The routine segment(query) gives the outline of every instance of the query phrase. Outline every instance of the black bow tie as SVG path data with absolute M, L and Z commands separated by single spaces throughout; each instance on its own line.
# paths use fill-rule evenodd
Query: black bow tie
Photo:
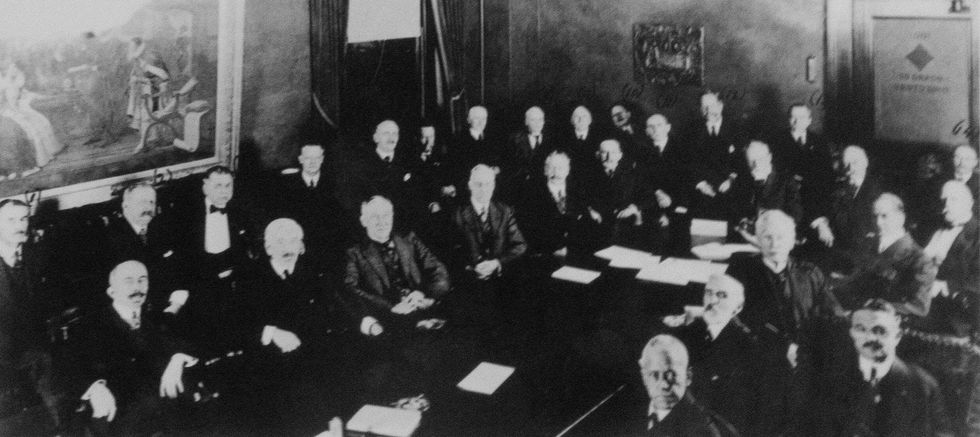
M 209 209 L 209 213 L 213 213 L 217 212 L 223 214 L 227 214 L 227 208 L 225 207 L 218 207 L 214 205 L 210 205 Z

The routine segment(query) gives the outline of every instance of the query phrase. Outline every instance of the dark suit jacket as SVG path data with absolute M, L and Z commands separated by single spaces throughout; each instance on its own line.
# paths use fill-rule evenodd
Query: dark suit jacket
M 43 273 L 46 266 L 43 251 L 30 242 L 22 250 L 22 265 L 18 271 L 6 265 L 4 261 L 0 260 L 0 394 L 9 389 L 14 388 L 24 375 L 19 368 L 19 362 L 25 352 L 35 350 L 45 350 L 48 343 L 45 327 L 45 320 L 63 308 L 62 296 L 50 287 Z
M 348 249 L 344 285 L 348 300 L 352 301 L 353 315 L 357 321 L 366 316 L 371 316 L 381 320 L 386 320 L 392 317 L 390 309 L 401 301 L 400 290 L 394 288 L 376 243 L 365 238 L 362 242 Z M 413 233 L 404 236 L 394 235 L 392 237 L 406 283 L 412 290 L 422 291 L 427 297 L 437 299 L 446 295 L 451 290 L 446 268 Z
M 502 165 L 502 141 L 491 131 L 484 131 L 484 138 L 479 140 L 473 138 L 468 128 L 464 128 L 454 139 L 448 155 L 451 179 L 457 187 L 457 192 L 461 195 L 466 192 L 469 173 L 474 166 L 481 163 L 492 167 Z
M 767 354 L 763 353 L 758 339 L 737 318 L 730 321 L 722 330 L 716 339 L 712 340 L 703 319 L 699 319 L 690 325 L 680 328 L 676 334 L 688 348 L 693 377 L 690 389 L 706 408 L 719 414 L 745 435 L 761 435 L 773 432 L 764 425 L 765 419 L 775 413 L 776 409 L 771 407 L 777 402 L 771 386 L 770 363 L 766 361 Z
M 554 134 L 549 131 L 541 132 L 541 143 L 532 150 L 527 130 L 523 130 L 512 135 L 510 141 L 507 142 L 503 151 L 503 158 L 502 179 L 503 184 L 513 187 L 523 187 L 532 178 L 542 173 L 544 161 L 548 154 L 557 149 L 557 141 Z
M 801 355 L 816 354 L 812 350 L 819 343 L 818 338 L 827 323 L 843 313 L 834 295 L 828 291 L 828 285 L 824 275 L 815 265 L 791 257 L 786 269 L 786 286 L 781 289 L 777 288 L 770 279 L 770 270 L 763 262 L 760 255 L 735 259 L 730 263 L 726 273 L 740 281 L 745 287 L 746 300 L 744 310 L 738 316 L 751 330 L 762 338 L 772 337 L 780 342 L 779 353 L 784 354 L 787 343 L 794 342 L 800 345 Z
M 931 300 L 930 289 L 938 271 L 935 263 L 924 255 L 922 250 L 913 240 L 910 235 L 906 234 L 879 254 L 877 236 L 865 239 L 856 258 L 854 271 L 836 286 L 834 292 L 846 308 L 854 309 L 870 298 L 882 298 L 894 303 L 898 312 L 923 317 L 929 313 Z
M 87 317 L 77 329 L 78 337 L 72 343 L 73 356 L 77 358 L 79 366 L 73 370 L 77 372 L 72 379 L 72 395 L 78 397 L 95 381 L 104 379 L 115 398 L 119 407 L 124 410 L 126 405 L 143 396 L 157 396 L 161 377 L 172 356 L 179 351 L 195 357 L 192 347 L 176 338 L 170 331 L 165 314 L 142 311 L 140 329 L 133 331 L 110 305 Z
M 350 161 L 350 166 L 347 170 L 347 189 L 350 194 L 351 203 L 344 206 L 349 210 L 357 214 L 361 202 L 374 195 L 382 195 L 394 203 L 397 211 L 403 210 L 404 203 L 411 200 L 407 195 L 412 176 L 411 171 L 417 158 L 412 156 L 412 152 L 409 147 L 400 143 L 396 148 L 392 162 L 387 163 L 376 153 L 376 145 L 372 143 L 362 145 L 353 151 Z
M 644 222 L 651 222 L 657 219 L 659 210 L 654 193 L 659 187 L 654 186 L 644 179 L 644 174 L 631 162 L 623 158 L 610 178 L 601 166 L 596 166 L 584 180 L 580 182 L 582 187 L 586 206 L 591 208 L 602 215 L 604 224 L 617 222 L 616 213 L 633 203 L 642 213 Z
M 677 206 L 688 205 L 689 200 L 693 187 L 690 174 L 692 158 L 679 139 L 669 137 L 662 153 L 656 148 L 651 139 L 646 141 L 640 151 L 638 162 L 649 174 L 652 185 L 664 190 L 671 198 L 672 202 L 671 209 Z
M 549 254 L 569 244 L 569 236 L 574 234 L 577 230 L 576 224 L 584 211 L 579 187 L 570 179 L 566 180 L 565 211 L 561 212 L 548 187 L 545 177 L 536 177 L 524 192 L 521 201 L 516 205 L 518 224 L 528 243 L 529 249 L 534 253 Z
M 851 353 L 850 357 L 822 378 L 821 392 L 813 406 L 816 411 L 816 426 L 812 428 L 813 436 L 919 436 L 952 435 L 941 392 L 934 378 L 919 367 L 897 359 L 875 388 L 865 381 L 858 365 L 856 353 Z M 875 403 L 876 395 L 881 400 Z
M 786 173 L 781 173 L 774 170 L 766 179 L 759 188 L 750 173 L 742 173 L 734 182 L 730 193 L 733 203 L 733 215 L 730 220 L 735 223 L 744 218 L 754 220 L 761 210 L 778 209 L 793 217 L 798 224 L 802 217 L 802 210 L 799 184 L 792 176 Z
M 591 126 L 584 140 L 578 139 L 572 128 L 567 131 L 558 145 L 558 149 L 566 152 L 571 160 L 571 169 L 573 173 L 578 173 L 582 170 L 589 168 L 596 159 L 596 154 L 599 144 L 604 138 L 603 131 L 595 126 Z
M 848 195 L 849 187 L 846 179 L 837 183 L 831 197 L 831 212 L 829 217 L 830 225 L 835 237 L 834 247 L 844 250 L 851 250 L 859 246 L 861 241 L 876 230 L 872 208 L 874 201 L 882 194 L 883 189 L 878 179 L 869 174 L 854 197 Z
M 180 268 L 175 248 L 174 235 L 170 234 L 161 220 L 155 219 L 151 221 L 147 229 L 147 244 L 143 243 L 137 233 L 125 218 L 120 215 L 112 215 L 103 230 L 101 255 L 104 255 L 99 272 L 100 277 L 104 276 L 119 263 L 129 260 L 137 260 L 147 266 L 150 279 L 150 290 L 148 306 L 151 311 L 161 311 L 167 307 L 170 293 L 180 284 L 176 276 Z
M 953 243 L 945 258 L 939 267 L 936 279 L 946 281 L 949 287 L 950 297 L 938 296 L 932 300 L 929 316 L 932 331 L 955 334 L 959 336 L 980 335 L 980 236 L 980 224 L 975 216 L 964 227 Z
M 699 164 L 692 167 L 693 177 L 691 181 L 695 184 L 705 180 L 715 188 L 733 173 L 737 173 L 741 170 L 743 161 L 742 156 L 743 140 L 740 129 L 733 121 L 726 117 L 723 120 L 717 136 L 712 137 L 709 133 L 704 120 L 699 118 L 687 131 L 686 142 L 697 158 Z
M 301 172 L 281 177 L 279 216 L 294 218 L 304 229 L 304 240 L 313 253 L 339 262 L 342 248 L 349 244 L 349 236 L 354 228 L 354 218 L 344 209 L 334 192 L 335 189 L 327 174 L 322 173 L 316 187 L 311 189 L 306 185 Z
M 521 231 L 518 226 L 515 214 L 511 207 L 497 201 L 491 201 L 488 210 L 488 220 L 490 224 L 491 232 L 486 236 L 482 230 L 483 225 L 471 202 L 467 200 L 465 204 L 457 209 L 452 216 L 452 220 L 460 237 L 461 259 L 468 266 L 474 266 L 482 261 L 496 259 L 501 263 L 503 269 L 507 269 L 509 265 L 523 256 L 527 249 L 527 244 Z
M 244 314 L 244 344 L 254 348 L 259 348 L 262 330 L 266 326 L 273 326 L 292 332 L 297 335 L 304 344 L 319 342 L 329 332 L 344 326 L 344 321 L 338 319 L 337 297 L 322 264 L 306 255 L 301 255 L 289 277 L 283 279 L 274 270 L 267 257 L 255 261 L 243 275 L 238 284 L 238 290 L 244 298 L 243 306 Z

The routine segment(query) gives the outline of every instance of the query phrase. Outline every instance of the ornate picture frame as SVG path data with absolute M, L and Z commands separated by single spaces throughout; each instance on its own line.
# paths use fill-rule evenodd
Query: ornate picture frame
M 659 23 L 636 23 L 633 27 L 633 49 L 635 80 L 640 83 L 667 86 L 691 85 L 703 87 L 703 78 L 704 28 L 699 26 L 683 26 Z

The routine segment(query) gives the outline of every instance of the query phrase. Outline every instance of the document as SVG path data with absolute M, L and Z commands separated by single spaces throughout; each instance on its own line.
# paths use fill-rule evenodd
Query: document
M 661 257 L 657 255 L 643 254 L 643 255 L 632 257 L 621 257 L 612 259 L 609 265 L 610 267 L 628 269 L 642 269 L 650 266 L 654 266 L 660 263 Z
M 567 266 L 564 266 L 552 273 L 551 278 L 559 279 L 582 284 L 589 284 L 599 277 L 601 274 L 600 272 Z
M 651 253 L 615 245 L 609 247 L 596 252 L 595 251 L 595 256 L 603 259 L 612 260 L 620 258 L 624 258 L 645 257 L 653 255 Z
M 673 258 L 667 258 L 657 265 L 642 269 L 637 275 L 635 279 L 678 285 L 685 285 L 690 282 L 705 283 L 712 274 L 723 273 L 727 270 L 727 264 L 717 263 L 700 260 Z
M 691 234 L 696 235 L 710 237 L 723 237 L 727 236 L 728 225 L 726 221 L 711 220 L 703 219 L 692 219 L 691 226 Z
M 402 409 L 373 405 L 364 405 L 350 420 L 347 424 L 347 430 L 352 432 L 361 433 L 365 435 L 373 435 L 393 437 L 409 437 L 413 435 L 421 422 L 421 412 L 413 410 Z
M 492 395 L 511 375 L 515 371 L 514 367 L 500 365 L 487 362 L 481 362 L 473 371 L 457 384 L 457 387 L 463 390 L 481 394 Z
M 713 242 L 691 248 L 691 252 L 700 259 L 704 260 L 719 261 L 727 260 L 735 253 L 740 252 L 755 253 L 759 252 L 759 248 L 750 244 L 722 244 L 718 242 Z
M 663 283 L 682 286 L 687 284 L 689 281 L 686 274 L 671 269 L 668 262 L 670 258 L 659 264 L 645 267 L 638 272 L 636 279 L 640 280 Z

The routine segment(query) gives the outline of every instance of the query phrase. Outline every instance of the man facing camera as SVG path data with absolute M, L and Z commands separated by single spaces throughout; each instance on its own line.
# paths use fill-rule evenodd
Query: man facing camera
M 837 364 L 820 385 L 820 395 L 815 403 L 817 426 L 812 429 L 814 436 L 842 435 L 855 436 L 923 436 L 952 435 L 939 388 L 933 377 L 917 366 L 905 362 L 895 354 L 902 336 L 899 317 L 892 304 L 880 299 L 873 299 L 855 310 L 850 319 L 850 333 L 854 352 Z
M 600 143 L 598 155 L 602 165 L 594 169 L 584 183 L 585 191 L 584 195 L 588 216 L 594 223 L 595 233 L 593 238 L 598 246 L 603 247 L 609 244 L 627 245 L 647 249 L 654 248 L 660 240 L 658 234 L 662 227 L 666 225 L 666 218 L 660 212 L 654 191 L 660 187 L 651 186 L 634 164 L 624 158 L 620 142 L 614 139 L 609 139 Z
M 113 303 L 87 318 L 78 329 L 79 337 L 74 355 L 78 364 L 72 379 L 76 391 L 91 410 L 92 429 L 96 435 L 146 435 L 165 430 L 169 419 L 169 403 L 160 398 L 174 399 L 184 392 L 184 368 L 197 364 L 197 359 L 190 355 L 189 346 L 175 339 L 170 333 L 161 313 L 152 313 L 144 308 L 149 287 L 147 268 L 139 261 L 125 261 L 110 271 L 107 292 Z
M 681 341 L 671 335 L 657 335 L 650 340 L 643 349 L 639 362 L 642 380 L 650 399 L 647 411 L 647 436 L 714 436 L 739 435 L 732 426 L 723 419 L 700 405 L 688 391 L 694 373 L 689 365 L 689 358 L 687 349 Z
M 339 260 L 342 248 L 347 241 L 345 237 L 350 230 L 351 221 L 336 197 L 334 184 L 330 176 L 323 171 L 324 157 L 324 148 L 317 144 L 309 144 L 302 147 L 298 158 L 302 170 L 298 173 L 284 177 L 280 200 L 282 203 L 280 209 L 285 215 L 294 219 L 302 226 L 306 233 L 305 240 L 311 254 L 333 261 Z
M 432 319 L 429 309 L 449 292 L 450 287 L 446 268 L 414 234 L 401 235 L 393 234 L 393 208 L 391 202 L 379 195 L 362 204 L 360 221 L 365 230 L 365 238 L 358 244 L 348 249 L 344 285 L 361 332 L 366 335 L 373 336 L 379 335 L 387 328 L 402 333 L 418 328 L 427 329 L 443 322 Z

